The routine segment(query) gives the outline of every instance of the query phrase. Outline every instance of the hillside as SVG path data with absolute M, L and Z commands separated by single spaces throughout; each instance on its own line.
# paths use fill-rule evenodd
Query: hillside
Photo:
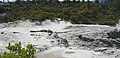
M 72 2 L 47 2 L 43 1 L 45 2 L 26 2 L 16 3 L 18 2 L 14 3 L 11 3 L 11 10 L 7 11 L 7 15 L 3 18 L 5 22 L 12 21 L 20 20 L 24 20 L 29 19 L 35 21 L 33 20 L 43 21 L 47 19 L 54 20 L 57 18 L 62 18 L 62 20 L 70 21 L 70 22 L 74 23 L 91 24 L 100 24 L 115 25 L 118 21 L 119 17 L 119 13 L 118 12 L 113 10 L 113 8 L 115 9 L 115 7 L 113 7 L 113 3 L 113 2 L 100 3 L 86 2 L 82 3 L 84 2 L 74 2 L 76 3 Z

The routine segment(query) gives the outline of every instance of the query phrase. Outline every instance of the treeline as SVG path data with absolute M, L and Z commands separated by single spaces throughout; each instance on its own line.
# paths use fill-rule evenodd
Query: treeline
M 23 2 L 31 3 L 29 2 L 33 3 L 37 3 L 48 2 L 52 3 L 50 2 L 54 2 L 58 3 L 62 1 L 56 0 L 26 0 L 28 1 L 24 0 L 16 0 L 15 2 L 20 4 L 21 3 L 25 3 Z M 73 1 L 69 0 L 64 0 L 61 2 L 66 3 L 75 3 L 79 2 L 77 3 L 81 2 L 85 3 L 83 2 L 96 2 L 94 3 L 104 2 L 102 3 L 107 2 L 111 0 L 92 0 L 94 1 L 86 0 L 88 1 L 82 0 L 83 1 L 79 0 L 71 0 Z M 8 1 L 9 1 L 10 0 L 8 0 Z
M 94 2 L 90 2 L 89 0 L 86 2 L 84 2 L 84 0 L 82 2 L 74 0 L 73 1 L 67 0 L 63 0 L 65 1 L 61 2 L 57 0 L 49 0 L 51 1 L 43 0 L 39 0 L 35 1 L 37 0 L 29 1 L 31 0 L 23 1 L 18 0 L 14 3 L 11 3 L 11 10 L 9 11 L 7 11 L 7 15 L 4 17 L 4 21 L 9 22 L 7 21 L 23 20 L 29 19 L 34 20 L 43 21 L 47 19 L 53 20 L 57 18 L 63 18 L 61 19 L 69 21 L 73 23 L 91 24 L 101 24 L 114 25 L 118 22 L 120 15 L 120 11 L 119 0 L 110 0 L 104 3 L 100 3 L 98 2 L 100 1 L 96 0 L 94 4 Z

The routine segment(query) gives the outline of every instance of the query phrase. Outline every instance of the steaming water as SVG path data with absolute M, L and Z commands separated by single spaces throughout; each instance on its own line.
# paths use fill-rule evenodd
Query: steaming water
M 49 20 L 44 21 L 41 23 L 36 21 L 34 22 L 28 21 L 30 20 L 23 21 L 19 20 L 21 21 L 10 22 L 8 23 L 4 23 L 0 24 L 0 50 L 4 50 L 2 51 L 6 50 L 5 46 L 10 42 L 11 43 L 19 42 L 19 41 L 21 42 L 23 47 L 30 43 L 36 46 L 36 48 L 40 48 L 44 46 L 46 46 L 50 47 L 55 45 L 51 43 L 52 42 L 50 41 L 54 39 L 46 39 L 47 38 L 54 38 L 51 36 L 52 37 L 48 36 L 48 33 L 32 33 L 29 31 L 37 31 L 45 29 L 45 30 L 49 30 L 49 29 L 53 31 L 54 32 L 58 32 L 60 37 L 65 38 L 69 40 L 71 40 L 70 43 L 70 44 L 74 44 L 72 43 L 72 39 L 73 40 L 77 38 L 74 36 L 79 35 L 83 35 L 83 37 L 94 38 L 96 39 L 107 38 L 107 37 L 106 33 L 111 31 L 115 29 L 117 27 L 113 27 L 105 25 L 92 25 L 76 24 L 71 24 L 70 22 L 57 20 L 53 22 Z M 34 36 L 31 36 L 31 34 L 34 34 Z M 75 52 L 78 53 L 80 52 Z M 119 26 L 118 24 L 117 26 Z M 68 58 L 70 58 L 69 56 Z
M 24 21 L 18 21 L 6 23 L 0 24 L 0 32 L 4 34 L 0 34 L 0 46 L 4 46 L 3 47 L 10 42 L 16 42 L 21 41 L 24 45 L 23 46 L 29 43 L 31 43 L 37 45 L 45 45 L 43 44 L 51 45 L 50 40 L 46 39 L 47 36 L 45 36 L 49 34 L 45 33 L 42 33 L 40 34 L 44 36 L 39 37 L 41 36 L 34 36 L 34 37 L 29 34 L 31 34 L 30 31 L 33 30 L 31 31 L 36 30 L 37 31 L 38 30 L 42 30 L 43 29 L 48 30 L 49 29 L 55 31 L 59 31 L 68 26 L 72 24 L 69 22 L 62 21 L 58 22 L 52 22 L 49 20 L 45 20 L 47 21 L 42 22 L 42 25 L 35 25 L 37 24 L 41 24 L 38 22 L 32 22 L 28 20 Z M 0 48 L 0 49 L 4 49 L 5 48 Z M 15 32 L 17 33 L 12 33 Z M 40 39 L 42 40 L 39 40 Z

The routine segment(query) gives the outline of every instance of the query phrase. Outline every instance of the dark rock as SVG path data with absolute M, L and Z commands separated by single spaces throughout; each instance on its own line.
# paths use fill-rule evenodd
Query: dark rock
M 112 39 L 119 38 L 120 38 L 120 31 L 114 31 L 107 33 L 108 37 L 109 38 L 114 38 Z
M 20 33 L 18 32 L 12 32 L 15 33 Z
M 4 34 L 4 32 L 1 32 L 1 34 Z

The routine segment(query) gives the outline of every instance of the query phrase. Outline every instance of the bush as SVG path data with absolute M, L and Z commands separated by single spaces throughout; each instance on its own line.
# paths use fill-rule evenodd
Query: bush
M 10 44 L 6 47 L 10 52 L 11 53 L 7 53 L 5 52 L 2 56 L 1 54 L 0 58 L 34 58 L 35 50 L 32 44 L 29 44 L 25 47 L 27 48 L 22 48 L 21 45 L 20 41 L 19 43 L 14 43 L 16 44 L 12 45 L 9 43 Z

